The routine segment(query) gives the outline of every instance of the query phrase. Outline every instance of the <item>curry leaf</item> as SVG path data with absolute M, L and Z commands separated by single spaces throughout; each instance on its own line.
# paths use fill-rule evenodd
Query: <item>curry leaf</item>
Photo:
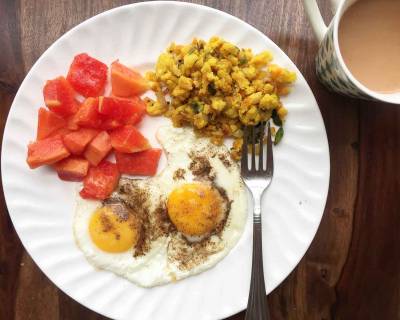
M 277 126 L 282 126 L 282 121 L 279 116 L 276 110 L 277 109 L 273 109 L 272 114 L 273 123 Z

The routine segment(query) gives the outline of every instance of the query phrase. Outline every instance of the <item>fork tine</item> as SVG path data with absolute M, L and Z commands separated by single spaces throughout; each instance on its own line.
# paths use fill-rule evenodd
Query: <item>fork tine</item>
M 266 173 L 267 175 L 272 177 L 274 169 L 273 156 L 272 143 L 271 132 L 270 123 L 268 123 L 268 127 L 267 146 L 267 154 Z
M 256 145 L 256 133 L 255 126 L 251 126 L 251 141 L 252 145 L 251 152 L 251 165 L 250 169 L 251 171 L 255 171 L 256 169 L 255 165 L 256 151 L 255 149 Z
M 245 171 L 244 170 L 248 171 L 248 132 L 248 128 L 246 125 L 244 128 L 243 137 L 243 141 L 241 159 L 241 167 L 242 175 Z
M 261 122 L 261 128 L 259 146 L 259 161 L 258 170 L 262 172 L 264 167 L 264 165 L 263 165 L 265 160 L 264 155 L 263 145 L 265 125 L 265 122 Z

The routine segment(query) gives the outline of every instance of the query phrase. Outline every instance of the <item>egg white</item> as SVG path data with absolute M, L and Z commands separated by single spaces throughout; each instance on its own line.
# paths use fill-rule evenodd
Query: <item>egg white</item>
M 182 268 L 175 261 L 168 259 L 170 254 L 167 244 L 174 240 L 173 235 L 163 236 L 152 242 L 151 249 L 143 256 L 133 257 L 134 248 L 122 253 L 108 253 L 98 249 L 91 240 L 88 230 L 89 221 L 92 214 L 97 208 L 101 206 L 101 202 L 82 199 L 77 194 L 77 203 L 73 226 L 75 238 L 78 246 L 91 264 L 98 268 L 108 270 L 129 280 L 143 287 L 150 287 L 176 281 L 204 271 L 212 267 L 225 257 L 236 244 L 242 235 L 247 217 L 247 204 L 246 193 L 238 165 L 231 160 L 229 167 L 216 155 L 220 154 L 229 157 L 229 152 L 225 146 L 216 146 L 210 143 L 208 139 L 196 137 L 192 129 L 186 128 L 175 128 L 171 126 L 160 127 L 157 133 L 157 138 L 167 154 L 167 165 L 161 173 L 154 177 L 132 181 L 134 187 L 148 190 L 151 206 L 150 211 L 155 209 L 161 201 L 165 201 L 170 193 L 180 185 L 196 181 L 197 178 L 188 168 L 192 160 L 190 155 L 206 155 L 212 169 L 215 184 L 225 190 L 227 196 L 231 201 L 229 215 L 223 230 L 220 234 L 211 236 L 211 240 L 216 244 L 212 253 L 206 259 L 188 269 Z M 184 179 L 174 179 L 174 173 L 179 169 L 185 169 Z

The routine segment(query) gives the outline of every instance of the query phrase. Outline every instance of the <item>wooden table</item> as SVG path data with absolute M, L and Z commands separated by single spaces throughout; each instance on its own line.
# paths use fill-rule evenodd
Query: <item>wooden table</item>
M 290 275 L 268 298 L 274 319 L 325 319 L 368 319 L 391 320 L 400 319 L 400 108 L 395 106 L 349 99 L 329 92 L 316 81 L 314 59 L 317 49 L 300 0 L 231 0 L 200 0 L 195 1 L 230 13 L 248 22 L 263 32 L 279 45 L 297 65 L 312 88 L 320 107 L 327 130 L 331 156 L 331 179 L 328 200 L 320 228 L 311 246 L 298 266 Z M 56 1 L 0 0 L 0 111 L 1 127 L 4 128 L 9 108 L 22 80 L 33 64 L 50 45 L 67 30 L 93 15 L 128 2 L 124 1 Z M 23 248 L 11 224 L 3 196 L 1 192 L 0 239 L 0 320 L 15 319 L 50 319 L 105 319 L 75 302 L 54 286 L 38 268 Z M 323 0 L 320 4 L 326 19 L 331 17 L 327 0 Z M 243 319 L 243 312 L 230 319 Z

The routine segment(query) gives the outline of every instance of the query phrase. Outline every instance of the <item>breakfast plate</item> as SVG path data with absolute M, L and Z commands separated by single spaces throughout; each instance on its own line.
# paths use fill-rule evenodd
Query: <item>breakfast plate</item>
M 46 80 L 67 73 L 69 64 L 77 53 L 86 52 L 108 64 L 119 59 L 143 72 L 152 68 L 159 55 L 170 42 L 187 43 L 194 37 L 208 39 L 215 34 L 241 47 L 250 47 L 256 52 L 270 50 L 277 64 L 297 73 L 297 80 L 290 95 L 282 99 L 289 112 L 285 126 L 285 137 L 274 152 L 276 170 L 272 184 L 263 200 L 263 237 L 265 277 L 267 292 L 271 292 L 294 268 L 307 250 L 318 228 L 326 202 L 330 171 L 328 142 L 322 118 L 316 101 L 304 78 L 290 59 L 266 36 L 244 22 L 223 12 L 206 7 L 187 3 L 155 1 L 124 6 L 100 14 L 78 25 L 55 42 L 37 61 L 24 80 L 15 98 L 8 117 L 3 140 L 1 168 L 4 192 L 10 216 L 17 232 L 26 249 L 44 273 L 64 292 L 88 308 L 114 319 L 189 319 L 200 320 L 225 318 L 246 308 L 250 280 L 251 258 L 251 207 L 243 235 L 231 252 L 212 269 L 177 282 L 151 288 L 142 288 L 112 273 L 96 269 L 90 265 L 76 245 L 72 229 L 77 185 L 58 182 L 52 170 L 44 167 L 31 171 L 26 163 L 26 146 L 35 134 L 37 109 L 43 104 L 42 88 Z M 154 145 L 158 145 L 155 135 L 156 129 L 170 120 L 147 117 L 140 125 Z M 166 160 L 162 159 L 159 170 L 165 166 Z

